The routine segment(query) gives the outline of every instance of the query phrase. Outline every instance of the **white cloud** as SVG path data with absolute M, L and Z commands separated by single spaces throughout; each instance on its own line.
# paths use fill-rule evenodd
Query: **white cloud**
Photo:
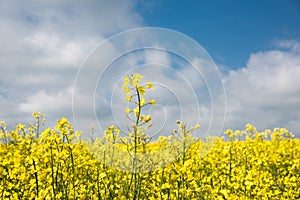
M 0 41 L 1 45 L 0 54 L 1 77 L 0 106 L 2 110 L 0 117 L 0 121 L 4 120 L 10 126 L 22 121 L 27 122 L 32 112 L 37 111 L 44 112 L 49 121 L 54 122 L 59 118 L 64 116 L 72 120 L 72 94 L 70 88 L 72 88 L 74 83 L 77 71 L 84 59 L 93 48 L 107 37 L 115 33 L 131 28 L 140 26 L 142 18 L 134 11 L 136 2 L 128 0 L 74 1 L 68 0 L 64 1 L 52 0 L 39 1 L 33 0 L 28 0 L 24 1 L 0 1 L 0 23 L 1 27 L 0 36 Z
M 82 62 L 82 60 L 86 53 L 87 48 L 83 48 L 86 47 L 78 41 L 74 41 L 65 39 L 63 40 L 56 35 L 51 35 L 45 32 L 38 32 L 30 38 L 25 39 L 28 43 L 28 47 L 34 51 L 39 52 L 34 60 L 32 64 L 37 67 L 54 67 L 58 68 L 67 67 L 78 68 L 78 63 Z
M 296 40 L 281 40 L 283 41 L 278 41 L 276 44 L 277 47 L 288 50 L 292 50 L 294 52 L 299 52 L 300 50 L 300 43 Z
M 254 53 L 250 57 L 246 67 L 236 70 L 232 70 L 225 78 L 225 84 L 227 92 L 228 104 L 228 112 L 226 124 L 226 128 L 242 128 L 248 122 L 252 123 L 260 129 L 272 128 L 280 126 L 286 127 L 300 136 L 299 130 L 300 118 L 300 70 L 300 59 L 299 42 L 293 41 L 284 41 L 279 43 L 280 48 L 284 46 L 285 50 L 276 50 Z
M 55 114 L 58 112 L 66 113 L 70 113 L 71 111 L 71 101 L 70 101 L 72 93 L 72 89 L 70 89 L 66 91 L 60 91 L 56 94 L 48 94 L 46 91 L 42 90 L 34 94 L 27 97 L 25 101 L 26 102 L 20 103 L 20 111 L 25 112 L 39 111 L 43 113 Z

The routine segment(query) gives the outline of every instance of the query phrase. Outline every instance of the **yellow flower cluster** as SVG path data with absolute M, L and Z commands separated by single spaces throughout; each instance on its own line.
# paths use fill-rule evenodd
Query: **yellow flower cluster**
M 0 122 L 0 199 L 125 199 L 147 199 L 152 200 L 161 199 L 300 199 L 300 141 L 285 128 L 277 128 L 273 130 L 257 131 L 253 125 L 247 124 L 244 130 L 226 130 L 224 136 L 201 139 L 194 137 L 191 133 L 201 127 L 198 124 L 188 129 L 187 124 L 176 120 L 177 128 L 168 136 L 159 136 L 156 141 L 145 133 L 151 125 L 151 115 L 142 115 L 142 108 L 147 105 L 155 105 L 155 100 L 146 101 L 144 96 L 147 89 L 153 88 L 152 83 L 141 84 L 142 75 L 135 74 L 124 78 L 123 88 L 127 100 L 137 106 L 132 109 L 126 108 L 125 113 L 132 123 L 128 128 L 128 136 L 121 136 L 119 129 L 113 125 L 108 127 L 102 138 L 94 138 L 89 141 L 82 140 L 79 132 L 75 132 L 72 126 L 66 118 L 59 119 L 55 127 L 44 128 L 43 124 L 46 120 L 40 112 L 33 113 L 34 123 L 17 125 L 14 130 L 8 130 L 4 122 Z
M 276 128 L 272 131 L 268 130 L 261 132 L 256 131 L 255 126 L 247 125 L 246 129 L 242 131 L 227 130 L 225 134 L 229 136 L 230 141 L 226 141 L 223 136 L 216 139 L 213 147 L 206 156 L 200 156 L 204 149 L 206 142 L 194 139 L 189 131 L 199 126 L 187 130 L 185 124 L 178 123 L 178 130 L 173 132 L 186 133 L 167 137 L 162 136 L 157 140 L 143 146 L 148 151 L 156 151 L 163 144 L 172 143 L 174 147 L 179 147 L 176 142 L 183 144 L 185 140 L 185 147 L 175 148 L 178 153 L 177 159 L 172 163 L 167 163 L 157 170 L 138 173 L 139 199 L 300 199 L 300 141 L 284 128 Z M 80 133 L 75 133 L 70 123 L 64 118 L 57 122 L 55 129 L 47 128 L 40 132 L 37 138 L 36 124 L 26 128 L 25 124 L 20 124 L 12 131 L 6 131 L 5 123 L 1 122 L 0 142 L 0 193 L 1 199 L 104 199 L 133 199 L 131 173 L 109 167 L 109 163 L 100 162 L 96 155 L 93 155 L 87 145 L 90 145 L 95 148 L 105 145 L 104 140 L 126 150 L 126 145 L 120 142 L 119 130 L 111 125 L 106 131 L 104 137 L 89 142 L 80 140 Z M 161 158 L 157 155 L 157 162 L 162 162 Z M 115 156 L 107 154 L 108 160 Z M 118 158 L 112 161 L 117 162 Z

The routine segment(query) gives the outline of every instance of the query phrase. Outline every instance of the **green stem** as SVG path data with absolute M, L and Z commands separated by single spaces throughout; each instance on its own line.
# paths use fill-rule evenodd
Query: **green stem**
M 34 173 L 36 185 L 36 195 L 38 198 L 39 194 L 39 190 L 38 177 L 36 166 L 35 160 L 33 158 L 33 164 L 35 172 Z
M 138 134 L 138 128 L 139 122 L 141 111 L 141 102 L 140 104 L 141 99 L 140 94 L 137 87 L 136 88 L 137 95 L 138 101 L 138 113 L 135 124 L 134 131 L 134 149 L 133 164 L 132 168 L 133 172 L 133 180 L 134 184 L 133 193 L 133 200 L 136 199 L 137 191 L 137 182 L 138 182 L 137 178 L 136 167 L 137 153 L 138 137 L 137 132 Z
M 40 124 L 40 119 L 39 118 L 41 117 L 39 117 L 35 120 L 37 120 L 37 124 L 36 137 L 39 138 L 39 134 Z
M 55 200 L 56 198 L 56 194 L 54 180 L 54 171 L 53 160 L 53 156 L 52 147 L 50 147 L 50 151 L 51 165 L 51 170 L 52 174 L 51 172 L 52 180 L 52 190 L 54 197 Z
M 75 177 L 74 177 L 75 175 L 74 158 L 71 146 L 69 146 L 69 151 L 71 159 L 72 169 L 72 184 L 73 192 L 74 196 L 73 199 L 76 199 L 75 186 Z M 71 143 L 67 136 L 67 134 L 65 137 L 68 144 L 71 145 Z
M 2 125 L 1 128 L 1 129 L 4 135 L 4 139 L 6 147 L 8 146 L 7 134 L 4 128 L 3 127 Z

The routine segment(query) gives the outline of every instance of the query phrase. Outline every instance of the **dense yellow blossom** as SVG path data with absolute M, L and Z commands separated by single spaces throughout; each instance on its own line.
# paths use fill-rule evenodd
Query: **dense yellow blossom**
M 126 108 L 126 115 L 134 119 L 135 124 L 130 125 L 128 136 L 122 136 L 120 129 L 113 125 L 107 127 L 102 137 L 83 140 L 66 118 L 59 119 L 54 127 L 44 127 L 45 118 L 40 112 L 33 113 L 34 122 L 29 124 L 18 124 L 13 130 L 7 130 L 5 122 L 0 122 L 0 199 L 125 199 L 239 199 L 300 199 L 300 140 L 296 139 L 293 134 L 284 128 L 276 128 L 272 130 L 258 131 L 254 125 L 247 124 L 244 130 L 225 130 L 224 136 L 200 139 L 192 136 L 191 132 L 201 128 L 198 124 L 189 128 L 187 124 L 176 120 L 177 128 L 169 135 L 161 135 L 157 139 L 151 138 L 145 133 L 151 125 L 152 116 L 143 114 L 142 107 L 156 104 L 154 100 L 142 102 L 144 92 L 153 87 L 151 83 L 141 84 L 142 76 L 138 75 L 125 76 L 123 88 L 126 96 L 138 106 L 132 109 Z
M 206 141 L 195 140 L 189 135 L 183 136 L 191 138 L 183 141 L 195 141 L 187 146 L 184 152 L 178 149 L 178 159 L 158 169 L 144 173 L 138 175 L 140 183 L 139 191 L 140 199 L 146 198 L 151 199 L 265 199 L 300 199 L 300 140 L 293 138 L 293 134 L 284 129 L 276 128 L 272 131 L 268 130 L 259 132 L 251 124 L 251 133 L 249 133 L 249 125 L 245 130 L 239 131 L 229 130 L 225 132 L 229 137 L 230 141 L 221 138 L 217 139 L 213 147 L 206 156 L 202 157 L 198 155 Z M 1 122 L 0 165 L 0 191 L 1 199 L 49 199 L 53 198 L 60 199 L 70 199 L 74 197 L 78 199 L 127 199 L 132 197 L 130 182 L 131 173 L 109 167 L 109 163 L 103 163 L 91 154 L 87 145 L 92 145 L 93 148 L 101 148 L 105 141 L 117 145 L 126 151 L 126 145 L 122 144 L 119 130 L 113 126 L 108 127 L 102 140 L 83 141 L 78 138 L 74 138 L 74 132 L 71 124 L 64 118 L 57 122 L 55 129 L 46 128 L 40 132 L 38 137 L 33 127 L 28 127 L 24 124 L 17 125 L 16 129 L 9 131 L 5 129 L 5 123 Z M 144 151 L 155 151 L 173 140 L 160 136 L 158 140 L 144 145 Z M 184 128 L 184 124 L 178 123 L 179 130 Z M 108 162 L 113 155 L 106 154 Z M 248 140 L 238 139 L 248 136 Z M 162 162 L 161 158 L 157 156 L 157 161 Z M 122 163 L 122 157 L 112 161 L 118 160 Z

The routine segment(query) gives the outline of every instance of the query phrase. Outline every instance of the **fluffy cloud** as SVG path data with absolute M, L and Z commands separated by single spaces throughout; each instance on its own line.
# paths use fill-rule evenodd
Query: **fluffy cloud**
M 227 90 L 228 108 L 228 113 L 226 123 L 226 128 L 240 128 L 247 122 L 252 123 L 260 129 L 272 128 L 280 126 L 286 127 L 299 136 L 300 124 L 300 112 L 299 108 L 300 102 L 300 53 L 299 42 L 295 41 L 282 41 L 277 44 L 277 50 L 253 53 L 248 60 L 246 67 L 236 70 L 231 70 L 225 78 L 225 85 Z
M 7 1 L 0 1 L 0 26 L 1 24 L 0 39 L 1 47 L 0 52 L 1 78 L 0 85 L 1 89 L 0 94 L 0 120 L 6 121 L 10 127 L 21 121 L 27 122 L 31 112 L 36 111 L 44 112 L 49 120 L 55 122 L 57 118 L 63 116 L 72 119 L 72 94 L 70 90 L 73 86 L 77 71 L 84 59 L 93 48 L 107 37 L 113 34 L 126 29 L 140 26 L 141 22 L 141 17 L 134 10 L 136 2 L 127 0 L 75 1 L 68 0 L 64 1 L 53 0 L 45 1 L 28 0 L 19 2 Z

